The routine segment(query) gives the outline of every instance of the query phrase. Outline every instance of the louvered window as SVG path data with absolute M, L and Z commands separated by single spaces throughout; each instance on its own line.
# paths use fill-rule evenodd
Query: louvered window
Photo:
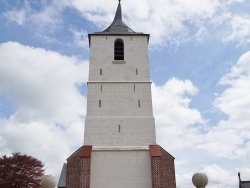
M 124 43 L 122 39 L 117 39 L 115 40 L 114 49 L 114 60 L 124 60 Z

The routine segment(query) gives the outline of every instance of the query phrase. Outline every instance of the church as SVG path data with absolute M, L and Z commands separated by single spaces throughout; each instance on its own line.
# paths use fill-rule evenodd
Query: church
M 96 32 L 89 35 L 90 57 L 87 102 L 87 110 L 85 122 L 84 141 L 83 145 L 69 157 L 63 167 L 58 184 L 58 188 L 176 188 L 174 157 L 156 143 L 155 121 L 153 115 L 148 49 L 149 39 L 150 35 L 134 31 L 123 22 L 122 17 L 121 2 L 119 2 L 114 20 L 108 28 L 101 32 Z

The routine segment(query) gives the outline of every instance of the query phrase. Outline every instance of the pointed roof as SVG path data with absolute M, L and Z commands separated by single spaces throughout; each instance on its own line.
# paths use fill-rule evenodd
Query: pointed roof
M 90 45 L 91 41 L 91 36 L 98 35 L 138 35 L 147 36 L 149 41 L 150 34 L 145 34 L 141 32 L 136 32 L 134 31 L 125 24 L 122 19 L 122 15 L 121 0 L 117 0 L 119 1 L 117 9 L 114 20 L 108 28 L 101 32 L 97 32 L 90 34 L 88 34 L 89 42 Z
M 125 24 L 122 19 L 122 12 L 120 0 L 119 1 L 119 2 L 115 16 L 114 20 L 113 21 L 109 27 L 103 31 L 104 33 L 108 32 L 109 33 L 137 33 L 134 31 Z

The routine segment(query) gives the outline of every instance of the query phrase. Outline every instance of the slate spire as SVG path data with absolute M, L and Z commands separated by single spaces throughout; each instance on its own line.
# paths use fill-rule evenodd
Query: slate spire
M 131 29 L 123 22 L 122 17 L 122 12 L 121 5 L 120 1 L 122 0 L 119 0 L 119 2 L 115 16 L 115 17 L 113 21 L 109 27 L 102 32 L 107 33 L 137 33 Z

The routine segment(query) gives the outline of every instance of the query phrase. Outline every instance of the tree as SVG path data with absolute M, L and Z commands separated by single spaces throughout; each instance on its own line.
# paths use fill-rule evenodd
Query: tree
M 0 159 L 0 187 L 3 188 L 38 188 L 42 185 L 40 185 L 41 179 L 44 174 L 44 168 L 43 170 L 44 165 L 41 161 L 31 156 L 25 155 L 26 154 L 23 155 L 18 152 L 19 153 L 12 153 L 12 156 L 7 157 L 9 156 L 3 155 Z

